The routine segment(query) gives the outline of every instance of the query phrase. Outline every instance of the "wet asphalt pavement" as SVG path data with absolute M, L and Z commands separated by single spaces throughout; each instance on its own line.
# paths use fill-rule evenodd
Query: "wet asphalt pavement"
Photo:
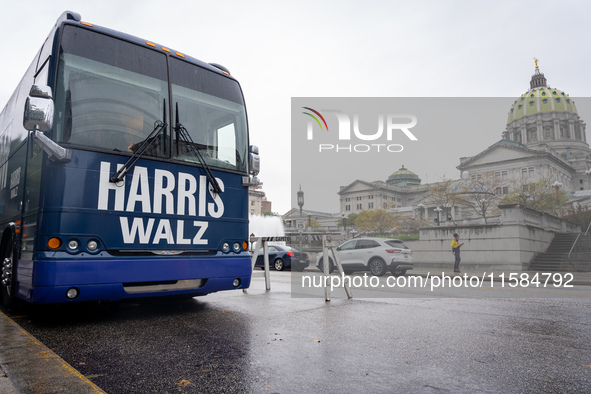
M 224 292 L 184 301 L 164 301 L 99 305 L 71 305 L 29 310 L 13 319 L 25 329 L 107 393 L 251 392 L 258 393 L 345 392 L 489 392 L 493 393 L 591 392 L 591 297 L 551 299 L 405 298 L 334 298 L 330 303 L 321 298 L 292 298 L 288 273 L 271 273 L 272 289 L 266 293 L 260 271 L 256 272 L 249 291 Z

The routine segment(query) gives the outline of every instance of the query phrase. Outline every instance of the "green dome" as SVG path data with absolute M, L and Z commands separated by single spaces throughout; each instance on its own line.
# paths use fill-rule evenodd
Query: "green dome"
M 388 177 L 386 183 L 394 185 L 402 186 L 413 185 L 420 185 L 421 179 L 413 172 L 407 169 L 402 164 L 402 168 L 401 168 Z
M 507 124 L 517 119 L 541 113 L 558 112 L 568 112 L 577 114 L 577 110 L 574 101 L 570 99 L 569 95 L 558 89 L 548 87 L 544 75 L 539 73 L 539 69 L 536 69 L 536 73 L 532 77 L 530 84 L 531 88 L 517 99 L 512 105 L 508 115 Z

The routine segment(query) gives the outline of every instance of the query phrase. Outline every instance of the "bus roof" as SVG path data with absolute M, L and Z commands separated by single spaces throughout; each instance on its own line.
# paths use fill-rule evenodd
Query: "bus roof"
M 80 26 L 86 28 L 105 34 L 128 41 L 147 48 L 160 51 L 168 55 L 191 62 L 191 63 L 234 79 L 227 68 L 215 63 L 207 63 L 195 58 L 151 41 L 145 40 L 135 36 L 122 32 L 90 23 L 82 21 L 81 15 L 75 12 L 69 11 L 64 11 L 56 21 L 56 27 L 66 24 Z

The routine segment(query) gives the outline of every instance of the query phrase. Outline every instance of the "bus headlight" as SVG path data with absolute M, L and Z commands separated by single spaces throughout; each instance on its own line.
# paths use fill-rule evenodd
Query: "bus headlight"
M 227 242 L 223 244 L 222 249 L 222 250 L 224 253 L 228 253 L 230 250 L 230 246 Z
M 98 247 L 98 243 L 94 240 L 92 240 L 87 243 L 87 247 L 89 251 L 95 251 Z
M 237 242 L 233 244 L 233 250 L 235 253 L 239 253 L 240 251 L 240 244 Z
M 71 251 L 77 250 L 79 246 L 78 241 L 77 241 L 73 239 L 68 242 L 68 249 L 73 250 Z

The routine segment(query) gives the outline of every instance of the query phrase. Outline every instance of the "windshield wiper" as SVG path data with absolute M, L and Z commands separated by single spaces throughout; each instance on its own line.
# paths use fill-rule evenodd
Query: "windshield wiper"
M 179 139 L 185 143 L 188 152 L 192 154 L 202 166 L 212 187 L 213 191 L 217 194 L 221 193 L 222 190 L 217 180 L 203 157 L 201 153 L 201 149 L 195 144 L 186 128 L 179 122 L 179 116 L 178 101 L 176 104 L 176 124 L 174 129 L 177 137 L 177 154 L 180 154 Z
M 157 120 L 154 125 L 154 129 L 146 139 L 137 148 L 127 162 L 110 178 L 110 182 L 117 183 L 122 181 L 123 179 L 150 146 L 153 145 L 160 133 L 165 130 L 168 125 L 165 123 Z

